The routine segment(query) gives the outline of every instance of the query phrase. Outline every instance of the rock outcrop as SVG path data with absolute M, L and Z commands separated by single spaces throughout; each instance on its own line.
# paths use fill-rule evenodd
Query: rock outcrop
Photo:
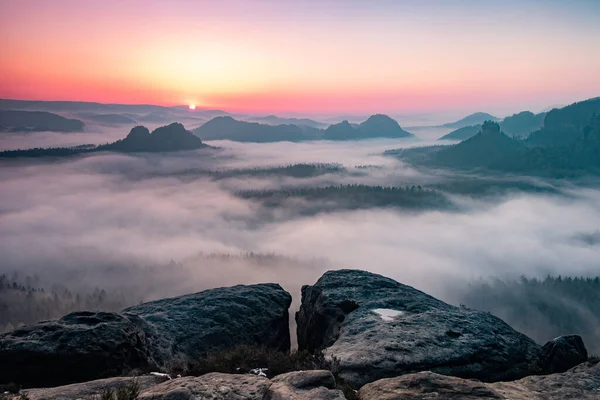
M 219 373 L 211 373 L 198 377 L 185 377 L 171 380 L 155 386 L 140 393 L 139 400 L 185 400 L 200 399 L 223 400 L 264 400 L 271 382 L 267 378 L 254 375 L 235 375 Z
M 331 371 L 315 370 L 313 371 L 302 371 L 292 372 L 274 377 L 270 386 L 265 400 L 311 400 L 315 399 L 324 400 L 345 400 L 345 396 L 341 390 L 336 389 L 336 383 Z
M 292 297 L 277 284 L 260 284 L 207 290 L 199 293 L 146 303 L 126 309 L 123 313 L 89 312 L 78 312 L 70 314 L 56 321 L 48 321 L 21 328 L 0 336 L 0 383 L 15 382 L 25 387 L 51 386 L 122 375 L 133 369 L 157 368 L 179 360 L 195 359 L 204 354 L 243 344 L 247 344 L 285 351 L 290 349 L 288 310 Z
M 277 284 L 259 284 L 255 285 L 239 285 L 231 287 L 213 289 L 193 294 L 145 303 L 125 309 L 124 312 L 138 316 L 154 328 L 153 354 L 160 363 L 181 359 L 196 359 L 205 354 L 245 344 L 285 351 L 290 350 L 289 319 L 288 309 L 291 303 L 291 295 Z
M 541 376 L 530 376 L 516 381 L 508 382 L 484 383 L 476 381 L 441 375 L 430 372 L 423 372 L 375 381 L 362 387 L 358 394 L 360 400 L 414 400 L 437 399 L 458 399 L 465 400 L 488 399 L 523 400 L 594 400 L 600 398 L 600 364 L 593 365 L 585 363 L 578 366 L 564 373 Z
M 31 400 L 70 400 L 95 398 L 106 391 L 115 391 L 121 388 L 126 388 L 135 383 L 139 389 L 139 399 L 166 400 L 210 399 L 245 400 L 259 399 L 264 400 L 345 400 L 342 391 L 337 389 L 333 375 L 328 371 L 316 370 L 314 371 L 298 371 L 280 375 L 270 380 L 264 377 L 250 374 L 235 374 L 211 373 L 196 377 L 187 377 L 171 379 L 164 374 L 148 375 L 133 377 L 123 377 L 104 379 L 52 388 L 32 389 L 21 391 Z
M 0 380 L 5 383 L 14 382 L 26 387 L 49 386 L 121 375 L 135 368 L 146 368 L 154 364 L 151 354 L 150 344 L 144 331 L 148 328 L 146 323 L 137 316 L 103 312 L 75 312 L 55 321 L 48 321 L 21 328 L 0 336 Z
M 478 399 L 503 399 L 498 392 L 490 388 L 484 383 L 477 381 L 442 375 L 430 372 L 418 372 L 420 373 L 409 374 L 393 378 L 382 379 L 368 384 L 362 387 L 358 393 L 360 400 L 404 400 L 439 399 L 473 400 Z
M 379 275 L 357 270 L 340 270 L 326 272 L 315 285 L 302 287 L 302 304 L 296 316 L 299 348 L 303 350 L 324 349 L 325 356 L 335 361 L 340 376 L 347 382 L 357 387 L 378 379 L 427 370 L 447 375 L 491 381 L 517 379 L 527 375 L 541 348 L 528 337 L 514 330 L 500 319 L 484 312 L 454 307 L 413 288 Z
M 202 399 L 225 400 L 345 400 L 341 391 L 336 389 L 334 379 L 329 371 L 298 371 L 277 376 L 270 380 L 256 375 L 212 373 L 197 377 L 184 377 L 165 381 L 168 377 L 147 375 L 136 377 L 112 378 L 46 389 L 34 389 L 22 391 L 30 400 L 69 400 L 94 398 L 106 391 L 128 387 L 135 381 L 140 389 L 139 400 L 183 400 Z M 431 372 L 421 372 L 378 380 L 363 386 L 357 394 L 359 400 L 428 400 L 439 399 L 474 400 L 479 399 L 500 400 L 594 400 L 600 398 L 600 365 L 587 362 L 564 373 L 528 377 L 514 381 L 489 383 L 438 374 Z
M 23 390 L 29 400 L 68 400 L 95 399 L 106 391 L 115 391 L 119 389 L 129 387 L 136 383 L 141 391 L 146 390 L 169 379 L 167 376 L 146 375 L 135 377 L 119 377 L 103 379 L 50 388 Z
M 538 364 L 542 371 L 546 373 L 562 373 L 588 360 L 588 354 L 582 339 L 579 335 L 568 335 L 556 338 L 548 342 L 542 347 L 538 362 Z

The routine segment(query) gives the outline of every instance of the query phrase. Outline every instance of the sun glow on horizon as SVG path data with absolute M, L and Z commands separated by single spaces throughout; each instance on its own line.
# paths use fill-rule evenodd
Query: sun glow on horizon
M 0 31 L 0 98 L 31 100 L 74 100 L 126 104 L 151 104 L 188 107 L 189 111 L 217 109 L 239 112 L 271 113 L 275 112 L 320 113 L 433 112 L 441 110 L 486 111 L 503 115 L 528 109 L 540 110 L 552 104 L 564 104 L 597 95 L 600 90 L 600 53 L 594 50 L 600 46 L 600 25 L 596 23 L 600 1 L 576 0 L 566 3 L 556 2 L 509 0 L 502 2 L 472 2 L 468 0 L 416 2 L 347 2 L 302 0 L 286 2 L 232 0 L 228 2 L 166 2 L 159 0 L 141 0 L 100 2 L 25 0 L 2 3 L 2 24 Z

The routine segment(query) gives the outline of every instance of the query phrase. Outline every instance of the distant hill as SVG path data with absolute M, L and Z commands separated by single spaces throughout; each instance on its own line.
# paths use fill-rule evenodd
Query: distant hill
M 505 158 L 512 157 L 517 153 L 526 147 L 516 140 L 509 137 L 502 132 L 498 123 L 490 121 L 485 121 L 482 126 L 480 133 L 458 144 L 448 147 L 436 152 L 432 161 L 436 165 L 457 168 L 467 168 L 486 167 Z
M 0 110 L 0 126 L 5 130 L 16 132 L 33 132 L 42 131 L 65 132 L 82 132 L 85 125 L 82 121 L 74 119 L 68 119 L 56 114 L 42 111 Z
M 257 142 L 298 141 L 318 139 L 321 135 L 321 130 L 307 126 L 287 125 L 274 125 L 261 124 L 254 122 L 239 121 L 229 116 L 220 116 L 212 119 L 201 126 L 193 130 L 194 134 L 204 140 L 229 140 L 243 142 Z
M 358 126 L 359 135 L 361 139 L 368 138 L 374 138 L 378 137 L 385 138 L 402 138 L 415 136 L 410 133 L 402 129 L 396 120 L 393 119 L 386 115 L 380 114 L 376 114 L 371 116 L 365 121 Z
M 137 120 L 141 122 L 150 123 L 165 123 L 168 121 L 172 120 L 173 117 L 170 109 L 161 109 L 159 110 L 153 111 L 145 115 L 138 117 Z
M 560 109 L 554 109 L 548 112 L 545 117 L 543 128 L 530 134 L 527 140 L 527 144 L 531 146 L 558 146 L 571 144 L 583 137 L 585 127 L 587 126 L 594 115 L 600 115 L 600 97 L 575 103 Z
M 449 123 L 442 125 L 443 127 L 456 129 L 475 125 L 479 125 L 486 121 L 498 121 L 500 119 L 487 113 L 481 112 L 476 112 L 461 119 L 455 122 Z
M 529 111 L 524 111 L 505 118 L 500 124 L 502 131 L 509 136 L 517 136 L 522 137 L 542 128 L 544 125 L 544 120 L 547 113 L 534 114 Z
M 108 104 L 92 102 L 62 101 L 38 101 L 22 100 L 0 99 L 0 109 L 5 110 L 11 109 L 18 110 L 28 110 L 35 111 L 39 110 L 55 112 L 80 112 L 103 113 L 122 113 L 126 112 L 135 113 L 149 113 L 158 110 L 164 110 L 169 108 L 155 105 L 141 105 L 119 104 Z
M 339 123 L 330 125 L 325 131 L 323 138 L 327 140 L 349 140 L 358 139 L 358 133 L 357 129 L 350 124 L 347 120 L 345 120 Z
M 499 123 L 501 131 L 505 133 L 507 136 L 522 137 L 527 135 L 543 127 L 545 117 L 547 113 L 534 114 L 529 111 L 524 111 L 505 118 Z M 481 124 L 463 127 L 449 133 L 438 140 L 465 140 L 474 136 L 481 131 Z
M 468 139 L 478 134 L 481 130 L 481 125 L 475 125 L 471 126 L 468 126 L 460 128 L 445 135 L 437 140 L 458 140 L 460 141 Z
M 551 121 L 551 132 L 561 132 L 570 139 L 566 144 L 564 140 L 548 140 L 543 145 L 533 146 L 529 140 L 509 137 L 502 132 L 498 123 L 489 121 L 484 123 L 480 133 L 458 144 L 450 146 L 437 146 L 409 149 L 388 150 L 384 154 L 398 157 L 416 166 L 425 166 L 431 168 L 446 168 L 464 170 L 475 169 L 514 174 L 545 176 L 554 178 L 573 177 L 584 175 L 600 175 L 600 113 L 594 114 L 584 123 L 589 113 L 592 103 L 583 104 L 577 103 L 575 107 L 569 106 L 568 110 L 564 110 Z M 563 128 L 553 128 L 554 122 Z M 546 125 L 538 134 L 546 132 Z M 556 139 L 556 135 L 550 138 Z
M 322 139 L 329 140 L 355 140 L 373 138 L 397 138 L 412 137 L 413 135 L 403 130 L 396 121 L 384 115 L 373 115 L 361 124 L 351 124 L 347 121 L 332 125 L 325 130 L 314 128 L 310 126 L 289 124 L 279 125 L 271 125 L 252 122 L 240 121 L 228 116 L 214 118 L 197 128 L 192 132 L 203 140 L 230 140 L 244 142 L 265 142 L 318 140 Z
M 89 145 L 85 145 L 61 148 L 38 148 L 23 150 L 0 151 L 0 158 L 39 157 L 60 157 L 78 155 L 102 151 L 107 151 L 128 153 L 139 152 L 166 152 L 188 150 L 192 150 L 211 147 L 202 142 L 200 139 L 185 129 L 183 125 L 179 123 L 172 123 L 172 124 L 158 128 L 151 133 L 145 126 L 135 126 L 125 138 L 109 144 L 99 146 Z
M 355 140 L 375 138 L 400 138 L 415 137 L 412 134 L 402 129 L 396 120 L 382 114 L 377 114 L 369 117 L 368 119 L 357 126 L 350 124 L 347 120 L 337 124 L 332 125 L 326 129 L 323 138 L 327 140 Z
M 248 122 L 256 122 L 271 125 L 290 125 L 307 126 L 320 129 L 327 127 L 327 124 L 310 119 L 306 118 L 284 118 L 273 115 L 267 115 L 269 116 L 248 118 Z
M 520 173 L 524 172 L 548 175 L 558 178 L 568 176 L 584 174 L 600 175 L 600 113 L 593 116 L 582 130 L 582 134 L 577 136 L 575 140 L 567 144 L 555 146 L 540 146 L 528 148 L 526 152 L 517 155 L 497 162 L 489 166 L 493 169 L 509 172 Z
M 127 137 L 110 144 L 97 147 L 97 151 L 137 152 L 163 152 L 200 149 L 208 146 L 203 143 L 200 139 L 189 131 L 180 123 L 172 123 L 172 124 L 158 128 L 151 133 L 146 127 L 142 126 L 134 127 L 130 132 Z
M 84 113 L 78 114 L 81 118 L 101 124 L 108 125 L 120 125 L 129 124 L 129 125 L 138 123 L 135 120 L 128 116 L 120 114 L 106 114 Z

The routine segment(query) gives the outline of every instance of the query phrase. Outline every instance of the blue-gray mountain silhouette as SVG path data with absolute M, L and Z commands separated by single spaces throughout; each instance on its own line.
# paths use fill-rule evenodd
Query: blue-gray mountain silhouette
M 0 110 L 0 130 L 6 130 L 14 132 L 29 132 L 42 131 L 65 132 L 82 132 L 85 124 L 81 121 L 76 119 L 68 119 L 53 113 L 42 111 Z
M 465 117 L 457 121 L 449 123 L 442 125 L 443 127 L 452 128 L 456 129 L 468 126 L 479 125 L 486 121 L 499 121 L 499 118 L 496 117 L 487 113 L 481 112 L 476 112 Z

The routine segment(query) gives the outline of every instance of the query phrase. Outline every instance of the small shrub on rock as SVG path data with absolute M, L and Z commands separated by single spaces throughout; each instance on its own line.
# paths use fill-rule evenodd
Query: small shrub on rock
M 109 389 L 106 390 L 100 395 L 99 400 L 137 400 L 140 393 L 141 389 L 138 382 L 134 381 L 129 385 L 115 390 Z
M 234 374 L 238 373 L 245 374 L 256 368 L 267 368 L 266 374 L 270 378 L 285 373 L 294 371 L 305 370 L 328 369 L 322 353 L 312 353 L 305 351 L 295 351 L 287 353 L 255 346 L 241 345 L 230 349 L 208 354 L 199 359 L 171 366 L 170 371 L 173 375 L 199 376 L 212 372 L 218 372 Z

